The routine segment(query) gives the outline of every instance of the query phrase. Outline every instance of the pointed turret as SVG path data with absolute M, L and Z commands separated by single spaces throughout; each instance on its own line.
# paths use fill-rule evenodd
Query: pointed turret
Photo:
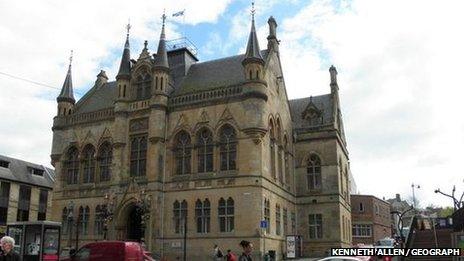
M 276 21 L 272 15 L 268 20 L 269 30 L 269 34 L 267 38 L 268 40 L 268 51 L 273 50 L 277 52 L 279 51 L 279 40 L 277 39 L 276 32 L 277 25 Z
M 124 47 L 123 53 L 120 64 L 119 71 L 116 77 L 117 80 L 123 78 L 130 78 L 131 61 L 130 60 L 130 51 L 129 36 L 130 24 L 128 24 L 127 27 L 127 32 L 126 41 Z
M 162 21 L 162 27 L 158 47 L 157 53 L 155 57 L 154 66 L 154 80 L 152 86 L 153 94 L 158 95 L 158 94 L 166 96 L 167 92 L 167 89 L 169 81 L 169 66 L 166 46 L 165 25 L 166 16 L 163 12 Z
M 62 116 L 70 114 L 72 110 L 72 108 L 75 103 L 75 101 L 73 93 L 71 66 L 72 62 L 72 50 L 71 52 L 70 61 L 66 77 L 59 95 L 57 98 L 58 106 L 58 116 Z
M 333 65 L 329 68 L 330 78 L 330 83 L 332 99 L 334 126 L 339 132 L 342 140 L 346 144 L 345 134 L 344 133 L 344 129 L 340 106 L 339 92 L 338 91 L 339 89 L 337 81 L 337 75 L 338 73 L 335 67 Z
M 331 92 L 333 93 L 337 91 L 338 91 L 337 75 L 338 73 L 335 67 L 332 65 L 329 69 L 330 76 L 330 80 Z
M 155 64 L 155 70 L 160 69 L 165 70 L 169 69 L 168 59 L 167 54 L 166 46 L 165 27 L 165 22 L 166 16 L 164 13 L 162 17 L 163 21 L 162 24 L 162 28 L 159 41 L 158 48 L 156 56 L 154 66 Z
M 131 64 L 130 53 L 129 34 L 131 26 L 129 22 L 126 27 L 127 31 L 126 40 L 124 47 L 123 53 L 118 74 L 116 77 L 118 89 L 118 98 L 121 100 L 125 100 L 129 98 L 129 90 L 131 74 Z M 96 77 L 102 77 L 100 74 Z M 106 73 L 104 76 L 106 77 Z
M 263 72 L 264 60 L 261 54 L 257 37 L 256 33 L 254 17 L 255 12 L 254 5 L 254 1 L 252 4 L 252 12 L 251 10 L 252 18 L 252 22 L 251 29 L 248 40 L 245 55 L 242 64 L 245 68 L 246 78 L 248 80 L 256 80 L 263 79 Z

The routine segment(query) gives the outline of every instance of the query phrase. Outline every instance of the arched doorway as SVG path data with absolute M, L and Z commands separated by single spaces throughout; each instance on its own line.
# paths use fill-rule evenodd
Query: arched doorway
M 143 236 L 142 233 L 143 233 L 141 221 L 142 221 L 141 212 L 141 208 L 135 205 L 131 205 L 129 210 L 129 214 L 127 218 L 127 234 L 126 239 L 132 241 L 140 241 Z

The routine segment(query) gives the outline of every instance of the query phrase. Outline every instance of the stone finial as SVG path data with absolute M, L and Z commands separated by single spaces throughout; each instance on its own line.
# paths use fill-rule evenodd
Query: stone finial
M 330 84 L 333 85 L 337 85 L 337 73 L 338 75 L 336 68 L 332 65 L 329 70 L 331 82 Z

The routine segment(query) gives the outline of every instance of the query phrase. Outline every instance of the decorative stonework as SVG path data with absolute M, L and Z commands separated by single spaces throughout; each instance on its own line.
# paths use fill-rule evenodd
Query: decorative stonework
M 129 127 L 129 131 L 132 132 L 137 132 L 144 131 L 148 130 L 148 118 L 142 118 L 138 119 L 134 119 L 130 121 Z

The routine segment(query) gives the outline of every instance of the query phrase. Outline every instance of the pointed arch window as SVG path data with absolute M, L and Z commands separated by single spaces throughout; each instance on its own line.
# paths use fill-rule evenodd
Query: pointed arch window
M 78 226 L 80 230 L 80 233 L 84 234 L 82 235 L 87 235 L 88 233 L 88 225 L 90 209 L 87 205 L 85 208 L 82 206 L 80 206 L 79 209 L 79 214 L 78 218 L 79 218 L 78 222 Z
M 267 225 L 266 229 L 266 233 L 270 234 L 270 200 L 265 198 L 264 201 L 264 210 L 263 208 L 264 214 L 264 220 L 266 221 Z
M 271 120 L 269 125 L 270 131 L 270 141 L 269 145 L 270 145 L 269 149 L 270 155 L 270 168 L 271 176 L 275 179 L 277 179 L 275 161 L 276 155 L 275 151 L 276 145 L 274 125 L 272 121 Z
M 147 139 L 146 135 L 141 135 L 143 136 L 134 136 L 131 138 L 131 142 L 130 167 L 130 175 L 133 176 L 141 176 L 145 175 L 146 171 L 146 163 L 147 143 Z
M 84 148 L 83 155 L 83 183 L 90 183 L 94 181 L 95 167 L 95 150 L 93 146 L 92 145 L 88 145 Z
M 191 141 L 190 136 L 187 132 L 183 131 L 181 131 L 181 132 L 177 134 L 175 141 L 176 142 L 175 147 L 175 149 L 174 154 L 175 152 L 176 172 L 178 174 L 189 174 L 191 171 Z
M 320 158 L 316 155 L 315 154 L 311 154 L 307 162 L 307 175 L 308 189 L 313 190 L 321 189 L 322 188 L 321 179 L 321 162 Z
M 223 199 L 225 198 L 220 198 L 218 206 L 219 222 L 220 232 L 232 232 L 234 229 L 234 200 L 230 197 L 226 200 Z
M 112 153 L 112 149 L 110 143 L 106 142 L 101 145 L 99 152 L 99 156 L 98 158 L 100 177 L 100 181 L 109 181 L 111 178 L 111 173 Z
M 98 235 L 103 235 L 104 227 L 104 207 L 99 205 L 97 205 L 95 211 L 95 233 Z
M 236 133 L 233 127 L 229 125 L 226 125 L 221 128 L 220 133 L 220 158 L 221 170 L 235 170 L 236 168 L 237 141 L 236 137 Z
M 198 132 L 197 137 L 197 146 L 198 168 L 199 173 L 209 172 L 213 171 L 213 150 L 214 148 L 212 134 L 210 130 L 203 128 Z
M 210 231 L 210 220 L 211 208 L 210 203 L 208 199 L 205 199 L 203 202 L 199 199 L 197 199 L 195 206 L 195 214 L 197 230 L 197 233 L 209 233 Z
M 68 151 L 67 153 L 65 165 L 67 184 L 77 184 L 78 182 L 79 163 L 78 158 L 78 152 L 77 148 L 73 147 L 71 147 Z
M 174 229 L 176 234 L 183 234 L 186 225 L 187 219 L 187 202 L 184 200 L 180 203 L 176 200 L 173 205 L 173 209 L 174 225 Z
M 277 204 L 276 207 L 276 213 L 275 211 L 276 217 L 276 221 L 275 219 L 276 225 L 276 235 L 281 235 L 281 210 L 280 205 Z
M 142 99 L 146 99 L 150 98 L 151 94 L 151 76 L 146 71 L 142 71 L 136 78 L 135 86 L 136 90 L 136 99 L 140 100 Z

